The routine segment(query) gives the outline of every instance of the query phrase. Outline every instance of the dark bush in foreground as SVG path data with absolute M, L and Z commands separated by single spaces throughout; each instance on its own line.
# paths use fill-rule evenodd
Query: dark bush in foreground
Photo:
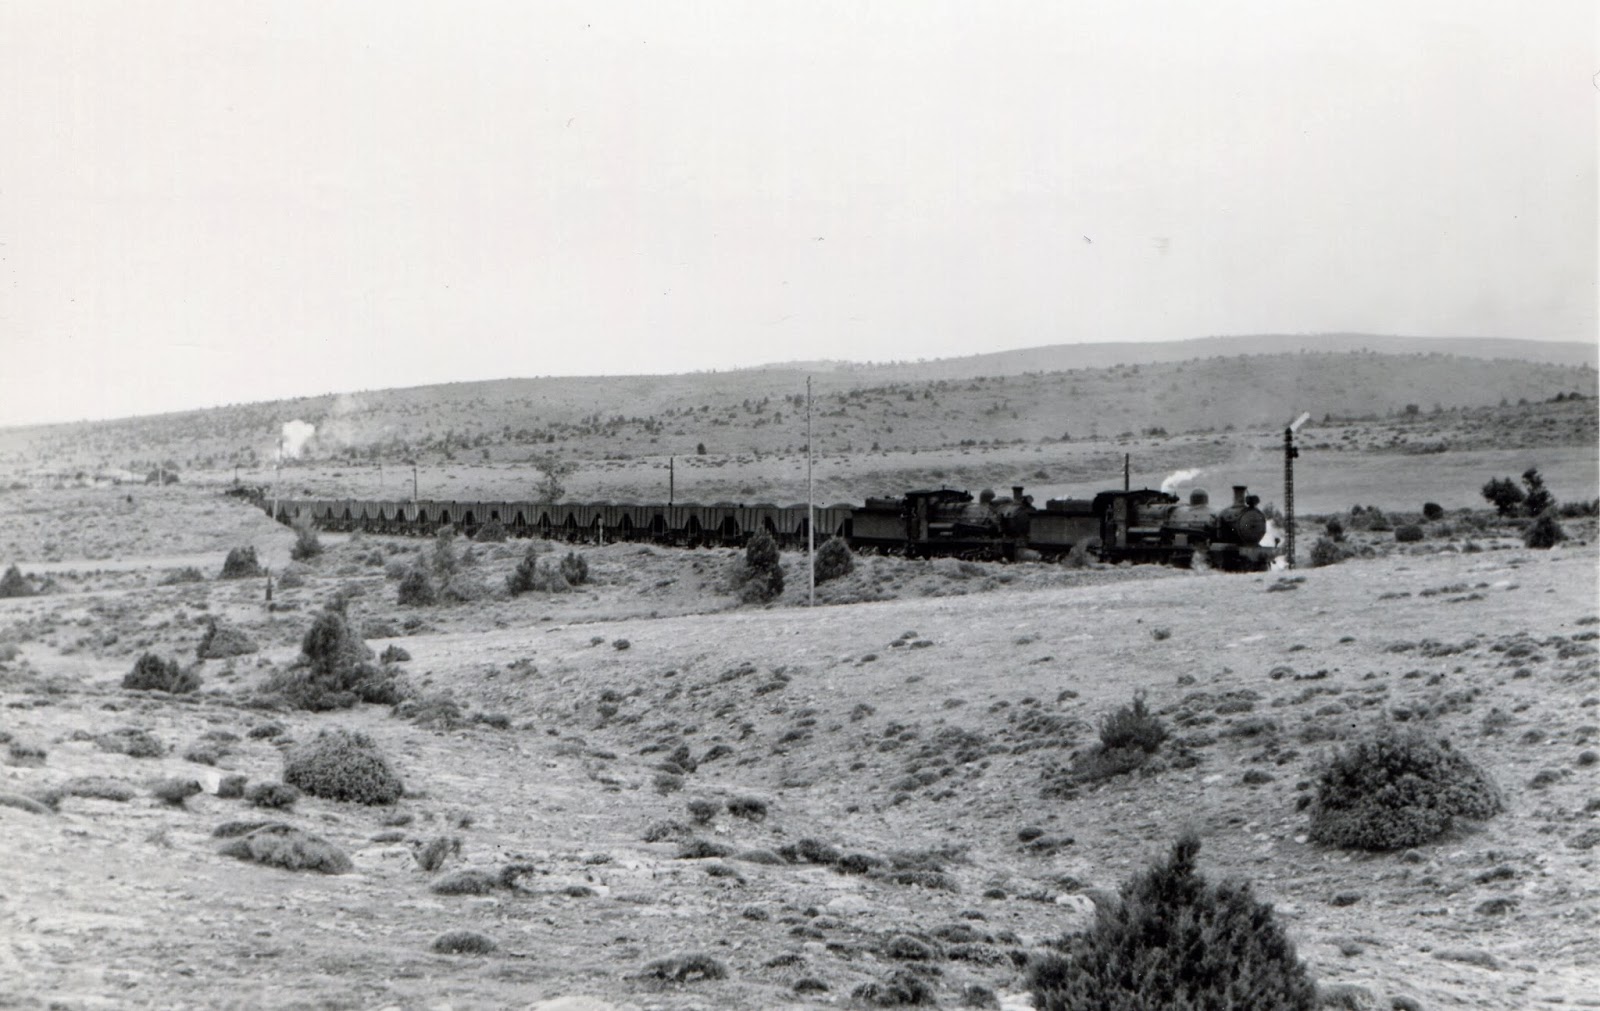
M 288 870 L 308 870 L 326 874 L 343 874 L 353 870 L 353 864 L 345 854 L 326 840 L 283 824 L 270 824 L 256 829 L 226 845 L 219 852 L 223 855 Z
M 1413 524 L 1404 524 L 1397 527 L 1394 532 L 1396 542 L 1404 543 L 1421 542 L 1425 537 L 1424 529 L 1419 525 Z
M 202 786 L 194 779 L 168 778 L 153 784 L 151 790 L 153 796 L 172 806 L 182 806 L 185 800 L 202 792 Z
M 1425 520 L 1432 521 L 1438 521 L 1444 517 L 1445 511 L 1442 506 L 1434 502 L 1427 502 L 1423 504 L 1422 513 Z
M 1099 904 L 1091 930 L 1062 939 L 1063 954 L 1035 959 L 1028 969 L 1029 988 L 1039 1011 L 1258 1011 L 1311 1011 L 1317 1004 L 1317 991 L 1269 904 L 1255 900 L 1249 883 L 1228 881 L 1212 886 L 1195 869 L 1200 843 L 1189 834 L 1176 843 L 1168 860 L 1131 879 L 1120 890 L 1120 901 Z
M 484 895 L 492 893 L 500 884 L 499 879 L 485 871 L 470 869 L 464 869 L 438 879 L 430 886 L 430 890 L 437 894 L 448 895 Z
M 1163 721 L 1148 709 L 1142 693 L 1137 693 L 1132 703 L 1123 706 L 1100 721 L 1099 736 L 1102 749 L 1107 750 L 1129 748 L 1137 749 L 1149 754 L 1155 753 L 1169 734 Z
M 747 545 L 742 579 L 741 598 L 747 603 L 761 603 L 773 600 L 782 594 L 784 587 L 784 577 L 777 543 L 766 530 L 761 530 L 754 535 Z
M 1319 770 L 1311 811 L 1310 838 L 1317 843 L 1343 848 L 1379 851 L 1403 849 L 1429 842 L 1449 831 L 1459 819 L 1484 820 L 1504 810 L 1500 792 L 1484 772 L 1443 740 L 1435 741 L 1415 731 L 1403 732 L 1387 727 L 1338 751 Z
M 201 683 L 200 675 L 196 671 L 182 669 L 176 660 L 164 659 L 153 653 L 145 653 L 136 662 L 133 668 L 122 680 L 122 687 L 131 690 L 155 690 L 178 694 L 188 693 L 197 690 Z
M 408 568 L 400 582 L 397 593 L 397 602 L 403 606 L 432 606 L 438 602 L 438 593 L 428 570 L 418 564 Z
M 1496 478 L 1489 481 L 1482 488 L 1482 496 L 1495 507 L 1500 516 L 1509 516 L 1516 514 L 1526 496 L 1521 487 L 1509 478 Z
M 851 997 L 862 1004 L 873 1007 L 929 1006 L 935 1004 L 935 993 L 931 985 L 915 972 L 903 969 L 896 971 L 884 980 L 864 982 L 852 990 Z
M 8 567 L 0 578 L 0 598 L 32 597 L 36 592 L 31 582 L 20 570 L 17 565 L 13 564 Z
M 1567 539 L 1567 535 L 1556 517 L 1556 510 L 1546 510 L 1530 523 L 1523 532 L 1523 539 L 1526 547 L 1540 549 L 1551 549 L 1556 544 Z
M 854 557 L 847 543 L 840 538 L 831 537 L 817 549 L 814 562 L 814 578 L 817 585 L 848 575 L 853 571 Z
M 283 781 L 314 797 L 372 805 L 394 803 L 403 794 L 403 781 L 371 739 L 362 733 L 337 729 L 321 731 L 315 739 L 290 750 L 285 759 Z
M 221 624 L 216 618 L 212 617 L 207 619 L 207 629 L 197 647 L 197 655 L 199 659 L 222 659 L 258 652 L 258 646 L 246 633 L 231 626 Z
M 275 674 L 266 685 L 265 692 L 278 696 L 293 707 L 313 711 L 324 711 L 353 706 L 357 701 L 391 705 L 401 701 L 405 694 L 392 669 L 380 667 L 369 662 L 374 654 L 350 625 L 345 615 L 338 609 L 330 608 L 317 616 L 302 640 L 302 654 L 295 666 Z
M 255 547 L 232 548 L 225 559 L 220 578 L 227 579 L 253 578 L 264 575 L 264 571 L 259 562 Z
M 496 942 L 483 934 L 467 930 L 451 930 L 436 937 L 431 946 L 433 951 L 444 954 L 458 954 L 485 955 L 493 953 L 497 948 Z

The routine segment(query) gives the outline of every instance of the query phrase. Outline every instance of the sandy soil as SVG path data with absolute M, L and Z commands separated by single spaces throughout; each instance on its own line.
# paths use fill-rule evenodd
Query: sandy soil
M 1403 995 L 1430 1009 L 1592 1005 L 1600 989 L 1600 763 L 1600 624 L 1594 540 L 1536 552 L 1491 531 L 1469 552 L 1460 537 L 1287 576 L 870 559 L 823 600 L 855 601 L 806 610 L 793 555 L 783 604 L 752 609 L 727 592 L 732 553 L 617 546 L 587 550 L 594 584 L 578 593 L 507 598 L 493 589 L 526 546 L 478 546 L 470 581 L 487 588 L 475 602 L 400 609 L 386 569 L 432 546 L 370 537 L 336 542 L 266 609 L 261 581 L 218 582 L 221 554 L 244 533 L 275 554 L 288 534 L 224 509 L 235 528 L 202 534 L 172 520 L 147 538 L 151 567 L 57 572 L 61 593 L 0 603 L 0 731 L 9 736 L 0 794 L 27 799 L 80 776 L 105 776 L 133 788 L 128 802 L 66 796 L 51 813 L 0 804 L 0 1005 L 30 1007 L 345 1007 L 748 1008 L 852 1005 L 851 990 L 901 967 L 891 937 L 917 934 L 940 952 L 928 965 L 941 1005 L 960 1006 L 972 985 L 1009 1007 L 1024 1007 L 1018 958 L 1088 921 L 1093 906 L 1188 827 L 1200 832 L 1206 873 L 1249 878 L 1286 920 L 1302 955 L 1323 985 L 1351 983 L 1378 1008 Z M 1295 802 L 1319 755 L 1384 716 L 1427 725 L 1479 760 L 1507 792 L 1507 814 L 1407 854 L 1355 855 L 1309 846 Z M 431 727 L 380 705 L 322 714 L 256 709 L 255 689 L 292 659 L 317 606 L 355 588 L 348 608 L 375 648 L 403 644 L 407 677 L 422 696 L 454 700 L 465 720 Z M 335 725 L 369 732 L 403 771 L 409 793 L 391 809 L 303 799 L 285 815 L 214 795 L 221 773 L 277 780 L 286 744 Z M 1046 794 L 1053 772 L 1094 739 L 1094 722 L 1141 689 L 1197 758 L 1060 797 Z M 282 818 L 343 848 L 355 870 L 335 877 L 270 869 L 219 855 L 218 824 L 253 817 Z M 145 648 L 190 658 L 208 617 L 222 617 L 258 639 L 261 653 L 203 664 L 203 690 L 181 697 L 122 690 L 120 679 Z M 913 854 L 945 875 L 910 883 L 769 856 L 806 838 L 879 858 Z M 434 894 L 431 883 L 465 867 L 496 873 L 513 862 L 532 866 L 517 886 L 471 897 Z M 703 952 L 727 968 L 726 979 L 666 984 L 643 971 L 654 958 Z M 168 753 L 141 760 L 99 750 L 93 737 L 127 725 L 150 730 Z M 489 956 L 433 954 L 434 937 L 464 927 L 499 942 Z M 760 822 L 717 811 L 697 825 L 688 802 L 748 797 L 768 806 Z M 209 730 L 240 735 L 214 767 L 182 757 Z M 155 800 L 149 784 L 176 775 L 207 787 L 179 808 Z M 435 875 L 418 867 L 417 846 L 443 834 L 463 846 Z M 688 837 L 728 846 L 723 857 L 681 859 Z M 203 582 L 163 584 L 169 563 L 196 564 Z M 248 736 L 269 719 L 286 728 L 278 739 Z M 801 978 L 827 989 L 797 994 Z

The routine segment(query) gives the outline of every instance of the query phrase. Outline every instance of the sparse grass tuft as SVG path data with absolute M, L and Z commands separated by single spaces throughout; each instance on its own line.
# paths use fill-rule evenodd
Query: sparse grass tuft
M 437 836 L 414 851 L 414 857 L 423 871 L 432 873 L 440 869 L 451 855 L 460 855 L 462 843 L 460 837 L 448 836 Z

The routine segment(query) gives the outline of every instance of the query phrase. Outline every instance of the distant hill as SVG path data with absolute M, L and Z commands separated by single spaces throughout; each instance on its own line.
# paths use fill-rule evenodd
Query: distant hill
M 541 452 L 588 460 L 648 456 L 796 451 L 805 444 L 805 378 L 814 376 L 814 432 L 820 448 L 830 451 L 951 446 L 1278 427 L 1303 410 L 1317 417 L 1361 417 L 1542 401 L 1575 393 L 1590 399 L 1600 393 L 1594 362 L 1580 355 L 1583 345 L 1489 340 L 1456 341 L 1334 335 L 1297 338 L 1241 337 L 1152 344 L 1065 345 L 928 362 L 855 365 L 817 363 L 684 375 L 511 379 L 320 396 L 110 421 L 0 429 L 0 464 L 10 469 L 129 468 L 140 473 L 162 460 L 184 469 L 253 468 L 272 458 L 281 425 L 295 418 L 317 426 L 307 451 L 313 459 L 521 462 Z

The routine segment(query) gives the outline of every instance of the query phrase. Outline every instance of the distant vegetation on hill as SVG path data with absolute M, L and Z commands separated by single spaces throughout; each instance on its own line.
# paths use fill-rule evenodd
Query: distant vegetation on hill
M 1213 356 L 1104 365 L 1108 351 L 1146 359 L 1202 350 L 1270 345 L 1265 338 L 1214 338 L 1173 344 L 1061 346 L 923 363 L 828 367 L 815 371 L 814 429 L 819 446 L 833 452 L 1081 440 L 1279 427 L 1303 409 L 1320 419 L 1424 419 L 1456 409 L 1537 404 L 1569 398 L 1586 403 L 1556 441 L 1593 439 L 1589 415 L 1600 387 L 1592 365 L 1473 357 L 1472 352 L 1521 351 L 1525 342 L 1465 341 L 1466 354 L 1390 354 L 1369 350 Z M 805 371 L 775 366 L 730 372 L 661 376 L 512 379 L 314 397 L 119 420 L 0 429 L 0 464 L 10 469 L 126 468 L 139 473 L 159 460 L 188 470 L 258 469 L 270 463 L 282 424 L 296 418 L 317 426 L 306 455 L 324 461 L 529 462 L 548 452 L 578 459 L 800 451 L 805 443 Z M 1415 339 L 1341 337 L 1277 339 L 1409 348 Z M 1566 345 L 1527 343 L 1535 357 L 1556 358 Z

